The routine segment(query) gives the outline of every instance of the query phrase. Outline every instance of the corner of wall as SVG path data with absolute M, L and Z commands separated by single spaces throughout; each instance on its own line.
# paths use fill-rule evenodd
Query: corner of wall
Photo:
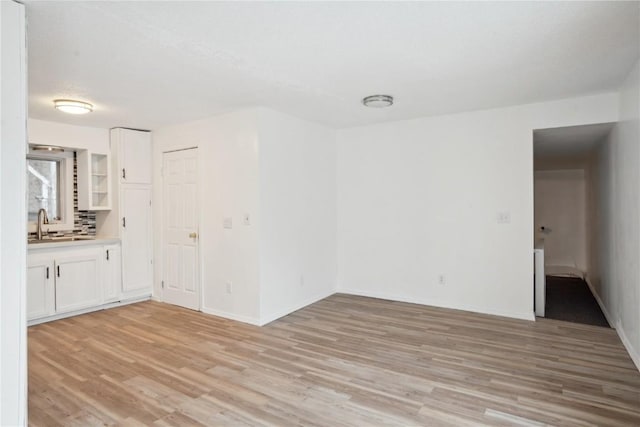
M 584 279 L 590 289 L 603 313 L 607 321 L 612 328 L 617 328 L 617 323 L 619 323 L 614 320 L 593 284 L 591 279 L 588 276 Z
M 259 326 L 263 326 L 276 320 L 283 317 L 293 313 L 307 306 L 329 297 L 337 292 L 334 288 L 332 290 L 321 293 L 297 302 L 296 303 L 285 308 L 272 313 L 261 314 L 259 323 L 258 324 Z
M 205 307 L 202 307 L 201 310 L 203 313 L 236 321 L 256 326 L 260 326 L 262 325 L 259 318 L 249 316 L 239 315 L 239 314 L 227 311 L 213 309 Z
M 626 334 L 620 321 L 618 321 L 615 326 L 616 331 L 637 369 L 640 371 L 640 353 L 634 348 Z

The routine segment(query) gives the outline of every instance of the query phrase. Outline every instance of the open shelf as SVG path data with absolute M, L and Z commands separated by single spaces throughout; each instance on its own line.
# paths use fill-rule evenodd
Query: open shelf
M 78 195 L 79 209 L 84 210 L 107 210 L 111 209 L 110 202 L 109 156 L 109 155 L 85 151 L 79 153 L 78 158 L 79 175 L 78 176 Z

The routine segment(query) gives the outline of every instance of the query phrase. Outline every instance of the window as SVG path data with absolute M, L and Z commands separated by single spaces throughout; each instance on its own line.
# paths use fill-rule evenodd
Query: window
M 28 221 L 37 221 L 38 212 L 43 207 L 46 211 L 50 221 L 61 221 L 60 179 L 61 167 L 61 160 L 55 159 L 41 159 L 27 158 L 27 165 L 28 205 Z
M 54 153 L 43 154 L 31 150 L 27 158 L 27 193 L 28 207 L 27 211 L 29 231 L 36 232 L 38 211 L 42 208 L 46 210 L 49 223 L 44 227 L 44 231 L 57 231 L 72 230 L 74 226 L 73 176 L 74 152 Z

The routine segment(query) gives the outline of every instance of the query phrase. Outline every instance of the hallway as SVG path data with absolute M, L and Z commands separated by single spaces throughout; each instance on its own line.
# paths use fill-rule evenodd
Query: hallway
M 547 276 L 546 281 L 546 310 L 545 317 L 551 319 L 587 324 L 597 326 L 610 327 L 601 309 L 586 282 L 580 278 Z

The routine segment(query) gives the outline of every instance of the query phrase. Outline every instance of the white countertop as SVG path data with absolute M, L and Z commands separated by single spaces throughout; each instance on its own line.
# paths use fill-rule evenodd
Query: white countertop
M 81 238 L 77 240 L 64 240 L 50 239 L 34 242 L 28 242 L 28 251 L 41 250 L 63 247 L 72 247 L 87 246 L 120 243 L 120 239 L 115 237 L 97 237 L 95 238 Z

